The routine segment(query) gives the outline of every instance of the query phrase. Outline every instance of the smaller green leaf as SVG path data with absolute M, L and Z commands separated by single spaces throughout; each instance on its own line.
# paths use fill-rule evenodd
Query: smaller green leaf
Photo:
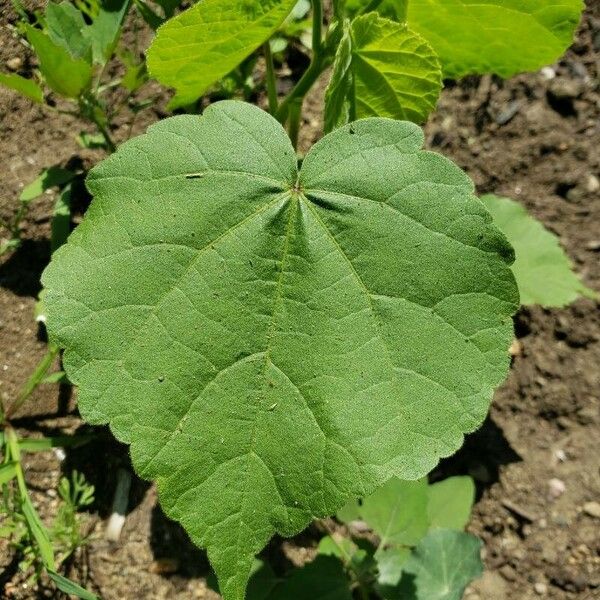
M 400 581 L 404 565 L 411 555 L 411 550 L 407 547 L 392 546 L 378 550 L 376 557 L 378 570 L 378 577 L 377 579 L 379 586 L 396 586 Z
M 427 482 L 423 479 L 416 481 L 404 481 L 393 477 L 383 486 L 378 489 L 371 495 L 363 499 L 360 504 L 356 502 L 345 507 L 337 515 L 342 520 L 355 520 L 356 514 L 365 521 L 381 539 L 380 546 L 384 547 L 389 544 L 410 546 L 418 543 L 428 529 L 427 502 Z
M 333 66 L 331 79 L 326 91 L 325 98 L 324 127 L 324 132 L 327 133 L 349 122 L 355 115 L 350 116 L 350 102 L 349 98 L 352 84 L 352 41 L 350 31 L 350 23 L 346 20 L 343 25 L 342 37 L 336 52 Z
M 572 302 L 580 296 L 598 299 L 598 293 L 585 286 L 573 271 L 573 265 L 560 245 L 558 238 L 533 217 L 529 215 L 523 206 L 513 200 L 492 195 L 487 195 L 480 198 L 493 217 L 495 225 L 501 230 L 514 248 L 516 256 L 512 269 L 518 285 L 523 305 L 539 304 L 548 307 L 562 307 Z
M 130 0 L 102 0 L 98 13 L 91 24 L 88 28 L 88 35 L 91 42 L 94 62 L 101 65 L 106 63 L 111 56 L 118 41 L 124 19 L 129 9 L 130 4 Z
M 151 29 L 156 30 L 160 27 L 165 20 L 162 16 L 158 15 L 144 0 L 134 0 L 135 5 L 138 11 L 144 20 L 149 26 Z
M 49 576 L 59 589 L 66 594 L 73 595 L 83 600 L 98 600 L 98 597 L 85 589 L 74 582 L 52 570 L 48 569 L 47 571 Z
M 119 57 L 123 63 L 126 69 L 125 73 L 120 83 L 127 90 L 132 93 L 139 89 L 148 79 L 148 76 L 145 62 L 137 60 L 134 54 L 128 51 L 124 51 L 119 54 Z
M 0 485 L 4 485 L 10 481 L 15 477 L 17 473 L 16 466 L 16 462 L 8 462 L 0 465 Z
M 28 528 L 36 542 L 43 564 L 49 570 L 55 569 L 54 552 L 49 537 L 48 532 L 44 526 L 29 497 L 26 494 L 21 501 L 21 509 L 27 523 Z
M 469 476 L 452 477 L 428 486 L 428 505 L 427 509 L 430 529 L 441 528 L 463 530 L 468 523 L 475 496 L 475 488 L 473 480 Z
M 460 600 L 467 585 L 482 574 L 483 568 L 480 556 L 481 541 L 470 534 L 449 530 L 439 529 L 430 532 L 414 550 L 412 555 L 404 564 L 402 577 L 398 586 L 386 592 L 385 598 L 391 600 Z
M 53 42 L 49 36 L 40 30 L 28 25 L 24 25 L 27 38 L 39 58 L 39 69 L 49 87 L 57 93 L 69 98 L 76 98 L 90 85 L 92 74 L 92 67 L 85 59 L 73 59 L 68 51 Z
M 77 175 L 70 170 L 57 167 L 51 167 L 43 170 L 37 178 L 26 186 L 22 191 L 20 195 L 20 201 L 24 203 L 28 203 L 39 196 L 45 191 L 53 187 L 62 185 L 72 180 Z
M 91 149 L 106 148 L 106 141 L 104 137 L 99 133 L 95 133 L 81 132 L 76 138 L 77 141 L 82 148 Z
M 177 94 L 170 104 L 171 108 L 181 107 L 196 101 L 214 83 L 228 74 L 278 29 L 295 4 L 294 0 L 203 0 L 167 22 L 158 32 L 147 53 L 148 68 L 151 75 L 165 85 L 176 88 Z
M 43 384 L 48 384 L 67 383 L 68 379 L 64 371 L 58 371 L 47 376 L 40 382 Z
M 293 570 L 291 575 L 276 586 L 270 594 L 264 600 L 352 600 L 349 582 L 344 571 L 342 563 L 334 557 L 318 555 L 315 560 L 301 568 Z
M 63 48 L 68 51 L 72 58 L 77 59 L 83 59 L 88 62 L 91 62 L 92 56 L 92 45 L 87 33 L 88 27 L 84 20 L 82 13 L 74 6 L 69 2 L 65 0 L 59 4 L 52 2 L 48 3 L 45 14 L 46 18 L 46 29 L 52 41 Z
M 359 17 L 352 22 L 349 33 L 345 31 L 336 53 L 331 81 L 326 93 L 325 127 L 327 131 L 343 124 L 348 120 L 376 116 L 407 120 L 419 123 L 423 122 L 435 107 L 442 86 L 441 67 L 434 51 L 422 37 L 408 29 L 406 25 L 384 18 L 373 12 Z
M 32 79 L 28 79 L 15 74 L 8 74 L 0 73 L 0 84 L 21 94 L 37 103 L 43 103 L 43 92 L 40 86 Z

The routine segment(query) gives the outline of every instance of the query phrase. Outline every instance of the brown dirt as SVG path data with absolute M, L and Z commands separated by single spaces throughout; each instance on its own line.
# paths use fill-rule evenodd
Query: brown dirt
M 470 437 L 459 454 L 441 464 L 432 477 L 469 472 L 479 483 L 479 496 L 469 528 L 485 541 L 486 573 L 465 594 L 469 600 L 531 599 L 536 598 L 589 600 L 600 599 L 600 521 L 585 513 L 584 504 L 600 500 L 600 315 L 597 303 L 583 299 L 561 310 L 522 309 L 515 320 L 519 345 L 509 379 L 496 395 L 489 418 L 480 431 Z M 557 235 L 588 285 L 600 291 L 600 193 L 596 184 L 600 175 L 600 4 L 591 1 L 576 44 L 555 68 L 553 80 L 541 73 L 523 75 L 504 82 L 492 77 L 472 78 L 446 88 L 437 111 L 426 127 L 427 145 L 453 159 L 471 174 L 480 192 L 497 192 L 517 199 Z M 116 467 L 128 465 L 126 450 L 103 431 L 96 442 L 61 459 L 54 452 L 28 456 L 26 465 L 35 503 L 48 523 L 56 512 L 56 485 L 61 474 L 77 467 L 98 487 L 97 500 L 87 520 L 93 538 L 69 566 L 69 572 L 107 600 L 181 598 L 218 599 L 203 582 L 208 569 L 204 554 L 191 545 L 181 529 L 162 515 L 152 486 L 134 479 L 128 517 L 119 544 L 105 542 L 103 534 L 114 488 Z M 45 339 L 33 320 L 33 308 L 39 288 L 39 276 L 49 256 L 49 223 L 54 197 L 51 192 L 35 203 L 23 226 L 24 245 L 15 253 L 0 260 L 0 394 L 4 402 L 11 399 L 45 352 Z M 73 135 L 90 127 L 76 119 L 44 110 L 0 88 L 0 153 L 4 168 L 0 170 L 0 216 L 7 217 L 15 210 L 20 189 L 35 177 L 42 167 L 70 162 L 87 168 L 101 157 L 101 153 L 80 150 Z M 43 386 L 33 396 L 19 423 L 26 434 L 80 427 L 70 387 Z M 56 597 L 53 591 L 28 588 L 8 548 L 0 540 L 0 591 L 10 598 Z M 29 67 L 28 53 L 8 28 L 11 13 L 8 0 L 0 0 L 0 66 L 11 58 L 21 57 L 25 73 Z M 272 542 L 267 551 L 275 561 L 301 560 L 313 545 L 318 532 L 313 527 L 289 543 Z M 310 99 L 301 143 L 305 149 L 319 136 L 320 89 Z M 152 83 L 141 93 L 158 97 L 156 104 L 134 124 L 134 135 L 164 114 L 164 98 Z M 120 141 L 127 137 L 129 114 L 118 121 L 115 137 Z M 554 499 L 550 492 L 553 478 L 564 483 L 564 492 Z

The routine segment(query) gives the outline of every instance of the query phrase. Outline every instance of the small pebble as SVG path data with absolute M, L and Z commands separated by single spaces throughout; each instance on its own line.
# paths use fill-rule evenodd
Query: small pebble
M 548 480 L 549 493 L 550 499 L 556 499 L 560 497 L 566 490 L 566 485 L 562 480 L 555 478 Z
M 555 70 L 551 67 L 548 66 L 541 69 L 540 72 L 544 79 L 548 80 L 548 81 L 553 79 L 557 76 Z
M 536 594 L 541 595 L 545 595 L 547 592 L 547 585 L 543 583 L 539 582 L 534 585 L 534 590 Z
M 594 193 L 600 190 L 600 180 L 594 174 L 588 174 L 586 181 L 586 188 L 589 193 Z
M 592 518 L 600 519 L 600 503 L 596 502 L 586 502 L 583 507 L 583 512 L 589 516 L 594 517 Z
M 6 65 L 10 70 L 15 71 L 19 70 L 21 67 L 23 63 L 22 59 L 19 57 L 14 57 L 12 58 L 11 58 L 6 61 Z

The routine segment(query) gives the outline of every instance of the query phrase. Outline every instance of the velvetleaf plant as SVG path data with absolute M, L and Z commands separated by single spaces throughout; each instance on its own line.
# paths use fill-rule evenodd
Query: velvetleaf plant
M 298 171 L 293 146 L 276 120 L 256 107 L 232 100 L 211 105 L 202 116 L 177 116 L 158 123 L 91 171 L 87 184 L 95 197 L 84 221 L 56 254 L 44 275 L 49 333 L 65 349 L 64 366 L 69 377 L 79 388 L 79 408 L 90 423 L 109 423 L 118 438 L 130 444 L 133 463 L 140 476 L 157 480 L 164 511 L 183 524 L 197 545 L 206 547 L 225 599 L 242 599 L 254 556 L 275 532 L 289 536 L 303 529 L 312 518 L 334 514 L 349 498 L 366 495 L 393 476 L 408 479 L 424 476 L 440 458 L 458 449 L 464 433 L 477 427 L 485 416 L 493 389 L 505 377 L 518 295 L 510 267 L 513 251 L 473 193 L 473 185 L 463 172 L 443 157 L 421 150 L 424 136 L 415 124 L 382 119 L 363 119 L 332 132 L 311 149 Z
M 255 556 L 274 533 L 291 536 L 315 518 L 333 514 L 351 498 L 368 495 L 391 478 L 417 479 L 460 446 L 464 434 L 482 423 L 494 388 L 505 377 L 518 294 L 511 270 L 513 251 L 473 192 L 473 184 L 461 170 L 442 157 L 422 150 L 423 136 L 417 126 L 381 116 L 423 120 L 436 102 L 433 98 L 450 59 L 409 27 L 411 10 L 376 13 L 390 3 L 371 2 L 356 17 L 335 1 L 332 21 L 324 37 L 321 1 L 313 2 L 312 63 L 288 96 L 279 102 L 271 59 L 266 61 L 270 115 L 251 105 L 228 101 L 211 105 L 202 116 L 185 115 L 163 120 L 91 171 L 87 182 L 94 199 L 84 221 L 54 257 L 43 278 L 50 336 L 65 349 L 64 363 L 68 376 L 79 388 L 80 413 L 91 423 L 109 423 L 117 438 L 130 444 L 133 463 L 140 476 L 156 480 L 165 512 L 182 523 L 196 544 L 206 548 L 226 600 L 243 599 Z M 293 7 L 293 1 L 205 0 L 161 26 L 147 58 L 152 76 L 178 89 L 171 106 L 188 106 L 271 36 Z M 327 66 L 334 65 L 325 119 L 332 131 L 315 145 L 298 167 L 295 149 L 302 99 Z M 572 1 L 563 12 L 551 10 L 557 3 L 531 1 L 526 12 L 544 14 L 542 29 L 556 38 L 556 28 L 575 25 L 580 4 Z M 404 75 L 385 54 L 387 37 L 414 53 L 414 77 Z M 375 109 L 368 113 L 369 74 L 383 81 Z M 289 124 L 290 139 L 280 124 Z

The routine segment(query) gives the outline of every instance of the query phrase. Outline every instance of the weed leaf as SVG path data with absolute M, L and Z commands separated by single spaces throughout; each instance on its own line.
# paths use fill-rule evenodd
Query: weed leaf
M 482 201 L 493 216 L 495 224 L 506 236 L 515 248 L 516 258 L 512 268 L 519 287 L 522 304 L 527 305 L 539 304 L 548 307 L 562 307 L 574 301 L 580 296 L 598 298 L 598 294 L 584 285 L 573 271 L 573 265 L 561 247 L 558 238 L 533 217 L 529 215 L 522 205 L 513 200 L 492 195 L 482 196 Z
M 428 41 L 438 54 L 442 63 L 445 77 L 459 77 L 470 74 L 492 72 L 507 78 L 518 72 L 536 70 L 557 60 L 572 43 L 575 29 L 579 22 L 584 5 L 581 0 L 409 0 L 407 21 L 410 28 L 419 33 Z
M 17 92 L 37 103 L 43 103 L 43 92 L 40 86 L 32 79 L 27 79 L 16 74 L 10 74 L 0 73 L 0 85 L 4 86 Z
M 461 445 L 464 433 L 475 429 L 485 417 L 494 388 L 505 378 L 518 295 L 511 270 L 513 251 L 473 193 L 473 182 L 448 159 L 422 150 L 423 134 L 415 124 L 384 119 L 363 119 L 327 135 L 309 151 L 298 173 L 295 152 L 282 127 L 269 114 L 243 102 L 225 101 L 211 105 L 202 116 L 182 115 L 159 122 L 94 168 L 86 180 L 94 199 L 82 223 L 55 254 L 43 277 L 49 336 L 65 348 L 64 369 L 79 389 L 79 408 L 89 423 L 109 423 L 118 439 L 130 444 L 133 463 L 141 477 L 157 480 L 162 505 L 168 515 L 182 523 L 196 544 L 207 548 L 225 600 L 242 600 L 255 555 L 275 532 L 288 536 L 299 532 L 314 518 L 333 514 L 350 499 L 367 495 L 391 477 L 418 478 Z
M 176 89 L 177 94 L 170 104 L 171 109 L 195 102 L 213 84 L 225 76 L 274 33 L 295 5 L 295 0 L 204 0 L 161 26 L 147 54 L 149 73 L 165 85 Z

